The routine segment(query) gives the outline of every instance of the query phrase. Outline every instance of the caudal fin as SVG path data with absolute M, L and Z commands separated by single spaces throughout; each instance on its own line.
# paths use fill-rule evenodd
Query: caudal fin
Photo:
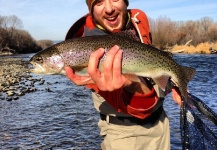
M 178 87 L 180 91 L 182 96 L 184 99 L 185 100 L 187 100 L 187 89 L 188 91 L 187 86 L 189 82 L 194 76 L 196 74 L 196 70 L 192 68 L 183 66 L 181 66 L 181 70 L 182 70 L 180 75 L 178 76 L 180 76 L 179 81 L 179 87 Z
M 182 70 L 185 75 L 185 80 L 187 84 L 195 75 L 196 74 L 196 70 L 193 68 L 184 66 L 180 66 L 182 67 Z

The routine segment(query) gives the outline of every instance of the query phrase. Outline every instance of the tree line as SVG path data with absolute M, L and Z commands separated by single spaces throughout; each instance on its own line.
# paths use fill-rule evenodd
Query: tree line
M 28 31 L 21 29 L 23 28 L 23 24 L 21 20 L 16 15 L 13 15 L 9 16 L 0 16 L 0 51 L 6 50 L 10 50 L 16 53 L 34 53 L 39 51 L 53 44 L 53 42 L 49 40 L 44 40 L 36 41 L 28 32 Z
M 208 43 L 213 43 L 217 42 L 217 22 L 213 22 L 215 21 L 211 18 L 209 17 L 204 17 L 199 20 L 193 21 L 192 20 L 186 21 L 172 21 L 170 18 L 161 16 L 156 19 L 155 20 L 150 18 L 149 19 L 150 26 L 152 35 L 153 45 L 161 49 L 167 49 L 176 45 L 182 45 L 189 44 L 195 46 L 196 46 L 201 43 L 210 42 Z
M 217 42 L 217 23 L 213 19 L 209 17 L 205 17 L 195 21 L 190 20 L 188 21 L 173 21 L 169 18 L 160 16 L 159 18 L 155 19 L 149 18 L 149 20 L 152 36 L 153 45 L 161 49 L 167 49 L 176 45 L 183 45 L 189 43 L 194 46 L 204 42 L 208 42 L 213 43 Z M 44 40 L 36 41 L 27 31 L 23 30 L 23 24 L 21 20 L 17 16 L 13 15 L 11 16 L 0 16 L 0 51 L 5 48 L 14 50 L 18 53 L 32 53 L 37 52 L 54 44 L 51 40 Z

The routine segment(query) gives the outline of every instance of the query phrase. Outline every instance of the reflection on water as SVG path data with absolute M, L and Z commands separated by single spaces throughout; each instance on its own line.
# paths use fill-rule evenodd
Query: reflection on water
M 91 92 L 83 87 L 74 86 L 65 76 L 56 75 L 54 76 L 42 76 L 46 81 L 51 83 L 51 85 L 46 85 L 54 92 L 48 92 L 44 90 L 44 87 L 38 86 L 38 91 L 33 93 L 27 94 L 16 101 L 0 101 L 0 149 L 100 149 L 101 138 L 99 135 L 99 131 L 97 124 L 99 117 L 93 106 L 90 93 Z M 217 95 L 217 65 L 216 67 L 217 59 L 217 55 L 176 55 L 175 59 L 183 65 L 190 66 L 197 69 L 197 74 L 189 84 L 189 90 L 192 94 L 205 101 L 205 103 L 217 112 L 217 101 L 215 96 Z M 175 104 L 171 98 L 171 95 L 168 95 L 164 103 L 165 109 L 170 119 L 171 131 L 171 143 L 172 149 L 181 149 L 179 122 L 179 107 Z M 19 55 L 18 57 L 29 59 L 28 55 Z

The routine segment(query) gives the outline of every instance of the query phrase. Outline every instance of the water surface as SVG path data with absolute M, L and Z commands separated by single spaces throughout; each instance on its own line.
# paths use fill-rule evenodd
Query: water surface
M 0 149 L 16 149 L 20 150 L 33 149 L 51 149 L 55 150 L 66 149 L 89 149 L 91 150 L 100 149 L 100 144 L 102 139 L 99 135 L 99 131 L 97 124 L 99 117 L 98 113 L 95 110 L 92 103 L 90 91 L 81 86 L 79 87 L 72 84 L 65 76 L 58 75 L 52 76 L 36 76 L 39 77 L 43 77 L 46 81 L 44 86 L 35 86 L 39 89 L 36 92 L 27 94 L 16 101 L 0 101 Z M 201 99 L 216 112 L 217 112 L 217 62 L 217 55 L 191 55 L 181 54 L 174 57 L 180 64 L 193 67 L 197 70 L 197 74 L 189 84 L 189 91 L 194 95 Z M 171 95 L 168 95 L 164 103 L 164 107 L 170 119 L 171 131 L 171 148 L 175 150 L 181 149 L 181 145 L 179 123 L 179 106 L 172 100 Z M 29 55 L 20 55 L 16 56 L 29 60 Z M 48 92 L 44 89 L 47 85 L 53 92 Z M 47 84 L 48 82 L 52 84 Z

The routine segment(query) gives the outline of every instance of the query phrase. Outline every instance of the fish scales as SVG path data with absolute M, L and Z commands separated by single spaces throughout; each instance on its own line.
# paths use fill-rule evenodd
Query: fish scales
M 139 42 L 125 36 L 115 35 L 105 35 L 101 36 L 93 36 L 77 38 L 74 38 L 57 44 L 34 55 L 30 61 L 34 66 L 36 68 L 32 70 L 32 72 L 46 74 L 64 74 L 64 67 L 69 66 L 74 69 L 75 72 L 81 75 L 87 73 L 86 71 L 90 55 L 94 51 L 100 48 L 105 48 L 105 53 L 100 62 L 99 67 L 101 69 L 104 61 L 103 60 L 106 56 L 106 52 L 115 45 L 119 46 L 123 52 L 122 63 L 122 74 L 134 74 L 140 76 L 152 78 L 155 82 L 157 84 L 164 90 L 166 85 L 165 81 L 166 81 L 170 78 L 179 89 L 182 95 L 186 100 L 187 96 L 187 83 L 191 80 L 195 73 L 194 69 L 187 67 L 183 67 L 176 63 L 168 53 L 160 50 L 152 46 L 143 44 Z

